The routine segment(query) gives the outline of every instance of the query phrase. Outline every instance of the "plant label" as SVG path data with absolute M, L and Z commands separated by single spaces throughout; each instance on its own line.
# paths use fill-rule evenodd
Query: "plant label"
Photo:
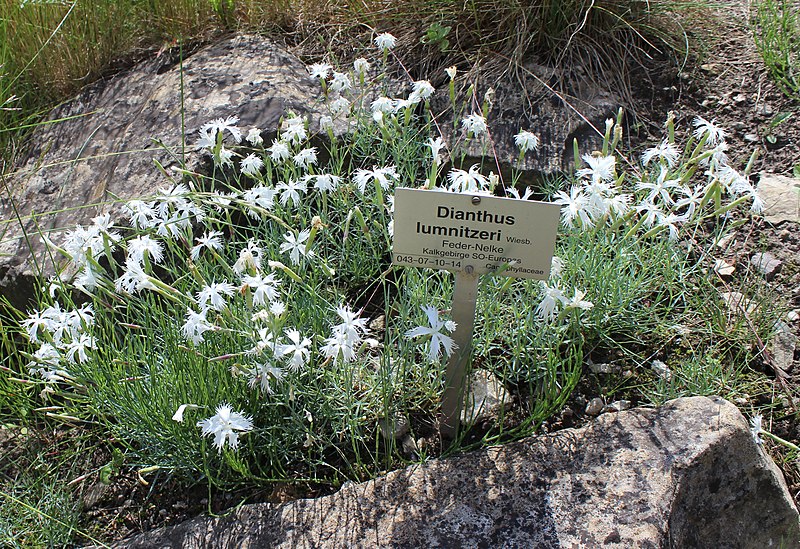
M 414 267 L 424 267 L 479 274 L 494 274 L 513 277 L 546 280 L 549 276 L 551 261 L 553 256 L 561 206 L 556 204 L 472 194 L 420 189 L 398 188 L 395 194 L 393 264 Z

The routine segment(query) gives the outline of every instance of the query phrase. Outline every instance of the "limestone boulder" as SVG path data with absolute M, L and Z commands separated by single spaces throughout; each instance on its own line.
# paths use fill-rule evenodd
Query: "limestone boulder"
M 331 547 L 480 547 L 733 548 L 800 547 L 798 514 L 780 472 L 750 434 L 747 422 L 734 405 L 717 398 L 694 397 L 674 400 L 657 409 L 638 409 L 603 415 L 584 428 L 566 430 L 452 458 L 428 461 L 365 483 L 347 485 L 331 496 L 279 504 L 244 505 L 222 518 L 197 518 L 177 526 L 155 530 L 116 545 L 129 549 L 150 548 Z
M 46 254 L 38 234 L 90 223 L 91 218 L 107 211 L 118 211 L 119 202 L 136 197 L 152 195 L 159 187 L 169 187 L 170 181 L 155 167 L 155 159 L 169 172 L 180 164 L 183 153 L 187 164 L 198 161 L 193 152 L 202 125 L 215 119 L 238 116 L 240 128 L 263 128 L 265 141 L 274 135 L 280 119 L 289 109 L 300 115 L 308 114 L 315 123 L 321 113 L 319 82 L 310 78 L 305 66 L 296 56 L 262 37 L 241 35 L 207 46 L 182 60 L 177 56 L 164 56 L 140 64 L 130 71 L 97 83 L 50 114 L 53 123 L 38 128 L 31 137 L 33 148 L 28 159 L 8 180 L 11 192 L 0 199 L 0 291 L 13 299 L 29 290 L 36 272 L 53 273 L 53 258 Z

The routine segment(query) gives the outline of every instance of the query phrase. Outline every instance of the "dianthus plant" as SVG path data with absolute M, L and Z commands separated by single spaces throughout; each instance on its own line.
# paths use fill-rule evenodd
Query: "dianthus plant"
M 399 454 L 394 440 L 381 434 L 382 421 L 400 415 L 422 419 L 415 430 L 433 422 L 444 383 L 444 364 L 456 348 L 451 334 L 456 327 L 448 315 L 453 276 L 447 272 L 393 268 L 390 264 L 394 188 L 403 185 L 451 192 L 492 193 L 527 201 L 538 189 L 518 189 L 478 164 L 446 166 L 445 159 L 459 158 L 458 143 L 466 139 L 490 139 L 491 112 L 472 113 L 452 126 L 463 131 L 451 144 L 440 134 L 429 102 L 439 93 L 427 80 L 389 86 L 390 78 L 371 69 L 387 60 L 395 39 L 381 34 L 373 60 L 359 58 L 351 69 L 320 63 L 309 66 L 309 79 L 320 83 L 319 113 L 313 116 L 287 112 L 270 143 L 261 129 L 241 127 L 235 114 L 207 123 L 186 137 L 195 144 L 195 165 L 179 171 L 180 180 L 168 181 L 153 195 L 128 201 L 116 219 L 102 214 L 88 227 L 75 227 L 49 244 L 69 261 L 24 321 L 30 376 L 43 386 L 43 396 L 77 417 L 91 414 L 146 463 L 208 478 L 217 483 L 304 480 L 336 482 L 386 469 Z M 614 155 L 620 124 L 610 120 L 603 151 L 584 155 L 566 187 L 552 197 L 562 208 L 563 232 L 549 281 L 539 282 L 487 276 L 482 280 L 472 362 L 520 389 L 521 433 L 529 432 L 564 401 L 580 376 L 587 341 L 595 346 L 620 335 L 638 340 L 657 315 L 669 313 L 669 299 L 657 277 L 689 260 L 682 244 L 704 220 L 718 221 L 743 204 L 757 212 L 761 204 L 747 178 L 729 165 L 722 130 L 700 118 L 687 145 L 678 145 L 670 117 L 668 138 L 646 151 L 635 167 Z M 535 153 L 541 142 L 531 128 L 521 128 L 514 141 L 522 155 Z M 664 272 L 644 272 L 643 262 Z M 500 417 L 500 432 L 511 432 Z

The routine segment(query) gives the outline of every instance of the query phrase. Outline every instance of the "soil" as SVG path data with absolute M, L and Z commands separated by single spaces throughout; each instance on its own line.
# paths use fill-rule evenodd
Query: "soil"
M 761 171 L 789 175 L 800 163 L 800 101 L 788 98 L 771 80 L 755 46 L 747 21 L 751 7 L 746 0 L 724 2 L 717 14 L 725 16 L 708 19 L 717 27 L 715 41 L 710 41 L 706 32 L 693 38 L 702 42 L 702 55 L 690 60 L 682 71 L 676 70 L 674 63 L 657 58 L 632 77 L 636 126 L 632 126 L 631 145 L 661 140 L 665 114 L 670 110 L 676 113 L 678 125 L 686 130 L 695 116 L 702 116 L 729 130 L 730 156 L 745 162 L 754 149 L 760 151 L 752 173 L 755 181 Z M 314 487 L 303 488 L 280 486 L 268 492 L 227 493 L 202 487 L 186 488 L 175 480 L 156 473 L 140 477 L 135 470 L 122 469 L 114 473 L 108 485 L 100 483 L 96 475 L 89 477 L 80 486 L 84 507 L 81 529 L 106 541 L 122 539 L 141 531 L 177 523 L 203 513 L 217 513 L 242 502 L 281 501 L 324 494 L 324 490 Z M 800 225 L 788 221 L 774 226 L 760 219 L 738 228 L 723 257 L 734 266 L 746 266 L 753 253 L 769 251 L 783 264 L 771 282 L 779 299 L 791 310 L 800 310 Z M 763 369 L 774 382 L 776 407 L 774 424 L 767 426 L 772 432 L 790 441 L 800 441 L 800 367 L 800 354 L 796 350 L 793 365 L 778 380 L 766 354 Z M 638 403 L 635 394 L 615 394 L 607 375 L 588 372 L 563 411 L 542 427 L 544 431 L 578 426 L 592 419 L 586 408 L 599 396 L 607 405 L 613 400 L 630 400 L 634 406 Z M 786 477 L 791 492 L 800 505 L 800 469 L 781 446 L 767 445 Z M 19 450 L 8 454 L 15 459 L 21 455 L 27 437 L 17 436 L 3 443 Z M 101 465 L 110 461 L 108 448 L 98 449 L 94 461 Z M 787 320 L 795 334 L 800 338 L 800 321 Z M 774 123 L 785 113 L 794 114 L 780 124 Z M 744 402 L 743 410 L 764 403 Z

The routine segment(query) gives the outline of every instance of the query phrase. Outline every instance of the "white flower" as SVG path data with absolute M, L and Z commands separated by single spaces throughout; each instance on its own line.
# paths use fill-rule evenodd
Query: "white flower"
M 156 288 L 142 268 L 139 262 L 129 257 L 126 261 L 126 268 L 122 275 L 115 281 L 115 287 L 118 292 L 124 292 L 130 294 L 135 293 L 144 289 L 151 289 Z
M 328 115 L 321 115 L 319 119 L 319 127 L 321 131 L 327 131 L 333 129 L 333 118 Z
M 334 116 L 338 116 L 349 112 L 351 106 L 349 101 L 343 97 L 339 97 L 331 102 L 329 106 L 331 112 Z
M 750 423 L 750 431 L 755 443 L 759 445 L 763 444 L 763 440 L 760 438 L 760 434 L 763 432 L 762 423 L 762 419 L 763 419 L 761 414 L 756 414 L 751 418 Z
M 310 357 L 309 347 L 312 341 L 308 338 L 302 338 L 298 330 L 294 329 L 285 330 L 285 335 L 292 342 L 287 345 L 283 344 L 279 344 L 276 349 L 276 353 L 281 356 L 289 356 L 289 368 L 293 371 L 298 371 L 301 367 L 305 366 Z
M 443 350 L 447 357 L 450 357 L 456 347 L 454 340 L 450 337 L 444 334 L 443 331 L 453 332 L 456 328 L 456 324 L 453 320 L 447 321 L 443 321 L 439 319 L 439 314 L 436 308 L 432 306 L 424 306 L 422 308 L 426 315 L 430 326 L 418 326 L 406 331 L 405 337 L 410 339 L 422 336 L 431 336 L 427 354 L 429 361 L 437 361 Z
M 273 140 L 272 146 L 267 149 L 270 153 L 270 157 L 273 161 L 277 163 L 281 163 L 285 161 L 291 157 L 291 153 L 287 144 L 283 141 Z
M 263 138 L 261 137 L 261 133 L 260 129 L 254 127 L 249 130 L 247 135 L 245 139 L 254 147 L 256 147 L 263 144 Z
M 592 182 L 611 181 L 615 178 L 615 164 L 616 160 L 613 155 L 605 156 L 594 156 L 589 154 L 584 154 L 581 158 L 590 166 L 577 171 L 578 177 L 590 176 Z
M 212 283 L 203 287 L 197 294 L 196 301 L 201 308 L 211 307 L 217 310 L 221 310 L 227 307 L 227 302 L 226 297 L 231 297 L 235 291 L 235 287 L 226 281 L 218 283 Z
M 202 308 L 200 312 L 196 312 L 192 309 L 188 309 L 185 316 L 186 318 L 181 330 L 185 338 L 192 341 L 196 345 L 204 341 L 203 334 L 208 331 L 213 331 L 215 327 L 207 320 L 208 308 Z
M 531 150 L 538 150 L 539 146 L 539 140 L 536 135 L 529 131 L 522 130 L 522 131 L 514 136 L 515 143 L 523 154 Z
M 259 217 L 259 209 L 270 211 L 274 205 L 274 197 L 277 192 L 276 190 L 260 184 L 248 190 L 243 195 L 243 201 L 249 206 L 247 214 L 253 217 Z
M 202 237 L 196 238 L 197 245 L 192 247 L 190 254 L 192 260 L 197 261 L 200 255 L 200 251 L 204 248 L 216 250 L 220 250 L 222 247 L 222 242 L 221 237 L 223 233 L 219 231 L 206 231 Z
M 485 118 L 479 114 L 471 114 L 462 120 L 461 125 L 462 129 L 469 134 L 476 137 L 486 134 L 488 131 Z
M 450 80 L 454 80 L 457 73 L 457 68 L 456 66 L 453 66 L 446 68 L 445 71 Z
M 284 371 L 279 367 L 273 366 L 270 362 L 258 363 L 258 364 L 248 372 L 250 377 L 248 384 L 251 388 L 259 385 L 263 394 L 272 394 L 273 392 L 270 382 L 272 380 L 279 382 L 284 378 Z
M 153 219 L 157 217 L 153 202 L 145 202 L 138 200 L 133 200 L 126 203 L 123 207 L 129 215 L 131 227 L 139 229 L 146 229 L 154 226 Z
M 240 162 L 240 168 L 242 173 L 246 175 L 255 177 L 259 175 L 259 171 L 264 165 L 262 159 L 255 155 L 251 153 Z
M 715 125 L 715 119 L 709 121 L 699 116 L 694 119 L 693 124 L 695 127 L 693 134 L 695 138 L 700 139 L 707 135 L 706 145 L 713 147 L 723 142 L 726 136 L 725 130 Z
M 142 235 L 133 239 L 128 242 L 128 257 L 133 259 L 141 263 L 144 261 L 144 254 L 147 253 L 149 258 L 155 263 L 160 263 L 163 259 L 163 247 L 160 242 L 153 239 L 147 235 Z
M 314 178 L 314 188 L 324 192 L 330 192 L 335 191 L 341 181 L 341 177 L 331 174 L 315 174 L 317 175 L 306 176 L 308 181 Z
M 291 180 L 287 183 L 281 181 L 276 187 L 276 191 L 280 193 L 280 201 L 283 206 L 287 206 L 290 201 L 292 206 L 298 206 L 301 202 L 301 194 L 307 193 L 306 181 L 302 180 Z
M 227 129 L 237 143 L 240 143 L 242 138 L 241 132 L 235 125 L 240 119 L 236 116 L 231 116 L 224 119 L 220 118 L 207 123 L 200 128 L 201 134 L 206 134 L 213 137 L 216 141 L 216 133 L 223 133 Z
M 364 76 L 369 71 L 370 65 L 368 61 L 364 58 L 357 58 L 353 64 L 354 70 L 358 76 Z
M 642 164 L 645 166 L 654 159 L 659 159 L 665 161 L 669 167 L 674 167 L 680 154 L 677 148 L 672 144 L 665 140 L 655 147 L 646 149 L 642 155 Z
M 649 189 L 650 191 L 646 201 L 653 202 L 658 195 L 667 206 L 671 205 L 675 202 L 671 198 L 669 189 L 676 189 L 680 188 L 680 179 L 666 179 L 668 172 L 668 167 L 662 164 L 660 167 L 660 173 L 655 182 L 651 183 L 642 181 L 636 184 L 636 190 L 642 190 Z
M 305 127 L 305 118 L 303 117 L 291 116 L 283 120 L 282 127 L 283 131 L 281 136 L 281 140 L 285 140 L 291 144 L 297 144 L 306 139 L 307 137 L 307 133 Z
M 430 137 L 426 145 L 430 148 L 434 165 L 438 165 L 441 163 L 440 150 L 444 147 L 444 143 L 442 137 L 438 137 L 435 139 Z
M 427 100 L 432 96 L 435 90 L 431 83 L 427 80 L 413 81 L 412 87 L 412 91 L 410 95 L 409 100 L 415 103 L 421 100 Z
M 333 67 L 327 63 L 316 63 L 309 66 L 308 70 L 312 78 L 326 79 L 331 71 Z
M 454 192 L 475 192 L 487 190 L 488 184 L 488 179 L 479 172 L 479 166 L 475 164 L 470 167 L 468 172 L 460 169 L 452 169 L 448 174 L 448 179 L 450 182 L 449 189 Z
M 198 421 L 196 425 L 202 428 L 202 432 L 203 436 L 210 435 L 214 435 L 214 444 L 220 453 L 227 442 L 232 449 L 236 449 L 238 445 L 238 435 L 237 431 L 249 431 L 253 429 L 253 423 L 251 418 L 239 412 L 233 412 L 231 406 L 227 404 L 222 404 L 217 407 L 215 415 L 210 418 L 204 420 Z
M 370 180 L 374 180 L 378 182 L 384 190 L 388 190 L 390 185 L 389 178 L 397 180 L 399 177 L 394 166 L 389 166 L 381 168 L 374 166 L 372 170 L 359 169 L 354 174 L 353 179 L 360 193 L 364 194 L 366 190 L 366 186 Z
M 340 92 L 350 90 L 352 87 L 352 83 L 349 77 L 344 73 L 338 72 L 334 72 L 329 88 L 333 92 Z
M 233 266 L 233 270 L 238 274 L 249 271 L 257 271 L 261 266 L 262 249 L 253 240 L 249 240 L 245 248 L 240 251 L 239 257 Z
M 564 301 L 565 308 L 575 308 L 583 310 L 588 310 L 593 308 L 593 303 L 583 300 L 585 296 L 585 292 L 581 290 L 575 289 L 573 298 Z
M 593 226 L 593 222 L 590 216 L 587 208 L 588 202 L 580 187 L 573 185 L 568 196 L 563 190 L 556 193 L 556 199 L 553 203 L 562 205 L 561 216 L 561 221 L 564 226 L 569 227 L 575 226 L 575 221 L 578 220 L 580 226 L 585 228 Z
M 382 33 L 377 35 L 374 41 L 375 45 L 380 49 L 385 51 L 394 48 L 396 43 L 396 38 L 392 34 L 388 33 Z
M 643 222 L 646 227 L 651 227 L 657 223 L 661 223 L 665 216 L 664 212 L 659 207 L 648 200 L 643 200 L 637 207 L 637 211 L 645 216 Z
M 395 112 L 397 108 L 396 106 L 397 104 L 396 100 L 383 96 L 376 99 L 371 103 L 370 108 L 373 114 L 380 112 L 381 113 L 389 114 Z
M 310 229 L 305 229 L 296 236 L 291 233 L 285 233 L 284 238 L 285 242 L 281 244 L 280 249 L 281 253 L 289 252 L 292 263 L 296 265 L 300 263 L 300 256 L 306 257 L 312 254 L 306 248 L 305 242 L 310 236 Z
M 188 409 L 193 410 L 202 408 L 200 406 L 193 404 L 184 404 L 180 405 L 171 419 L 177 422 L 182 423 L 185 410 Z
M 67 345 L 66 354 L 67 359 L 72 362 L 78 362 L 83 363 L 88 360 L 87 349 L 96 349 L 96 342 L 94 337 L 87 334 L 80 334 L 79 338 L 71 342 Z
M 266 275 L 257 274 L 252 276 L 248 275 L 243 276 L 241 290 L 249 289 L 253 294 L 253 306 L 260 306 L 277 300 L 279 296 L 278 289 L 280 282 L 274 273 Z
M 302 150 L 297 153 L 293 158 L 295 165 L 303 169 L 307 169 L 311 165 L 315 165 L 317 162 L 317 151 L 316 147 L 310 147 Z
M 562 291 L 556 285 L 552 286 L 542 283 L 544 296 L 536 309 L 536 314 L 541 318 L 551 322 L 557 313 L 557 307 L 559 303 L 564 303 L 566 299 Z
M 367 325 L 368 319 L 361 318 L 347 306 L 339 306 L 336 311 L 342 322 L 333 326 L 331 336 L 326 339 L 322 351 L 326 358 L 332 358 L 335 364 L 341 360 L 345 362 L 349 362 L 355 359 L 357 350 L 368 330 Z

